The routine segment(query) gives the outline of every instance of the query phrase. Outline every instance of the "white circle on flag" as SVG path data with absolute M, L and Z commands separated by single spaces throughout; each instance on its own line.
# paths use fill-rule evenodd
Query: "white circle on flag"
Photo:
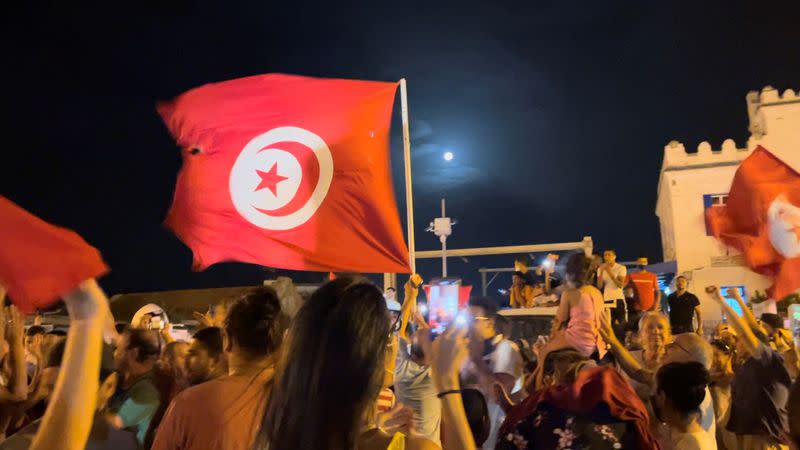
M 272 230 L 288 230 L 304 224 L 315 214 L 328 192 L 333 176 L 333 162 L 330 150 L 325 142 L 317 135 L 307 130 L 297 127 L 278 127 L 255 137 L 245 145 L 234 163 L 230 173 L 229 190 L 233 204 L 238 213 L 249 222 L 261 228 Z M 316 159 L 319 167 L 319 175 L 309 199 L 296 210 L 284 215 L 271 215 L 269 212 L 287 205 L 297 194 L 305 175 L 303 165 L 294 154 L 280 148 L 281 142 L 294 142 L 307 147 Z

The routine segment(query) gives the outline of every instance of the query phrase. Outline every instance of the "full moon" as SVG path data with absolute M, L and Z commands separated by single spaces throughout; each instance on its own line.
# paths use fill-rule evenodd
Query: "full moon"
M 451 161 L 454 157 L 453 153 L 449 151 L 448 151 L 443 154 L 444 161 Z

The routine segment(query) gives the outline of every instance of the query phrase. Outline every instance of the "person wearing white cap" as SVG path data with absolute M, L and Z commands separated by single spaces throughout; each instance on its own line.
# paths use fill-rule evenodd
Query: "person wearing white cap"
M 135 313 L 131 321 L 131 327 L 135 329 L 151 329 L 158 330 L 167 343 L 172 342 L 176 339 L 171 335 L 169 319 L 165 311 L 158 305 L 150 303 L 143 306 Z

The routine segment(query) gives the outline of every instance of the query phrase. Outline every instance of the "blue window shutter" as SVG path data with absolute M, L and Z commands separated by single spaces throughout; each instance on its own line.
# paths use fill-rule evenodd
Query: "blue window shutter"
M 710 224 L 706 216 L 706 211 L 711 207 L 712 203 L 712 194 L 703 194 L 703 203 L 704 207 L 703 210 L 706 233 L 707 236 L 712 236 Z

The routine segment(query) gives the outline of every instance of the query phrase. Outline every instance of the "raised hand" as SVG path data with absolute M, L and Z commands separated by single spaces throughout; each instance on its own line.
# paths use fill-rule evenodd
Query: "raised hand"
M 193 318 L 199 322 L 201 328 L 209 328 L 214 326 L 214 321 L 212 317 L 207 313 L 193 312 Z
M 459 388 L 459 371 L 467 357 L 468 353 L 468 346 L 466 337 L 466 328 L 451 326 L 432 343 L 423 343 L 426 353 L 430 354 L 432 373 L 433 380 L 440 392 Z
M 415 274 L 411 275 L 407 284 L 408 285 L 410 285 L 413 289 L 417 289 L 422 285 L 423 281 L 421 275 L 415 273 Z
M 378 413 L 376 417 L 376 426 L 387 434 L 392 435 L 397 432 L 408 434 L 413 427 L 413 421 L 414 413 L 411 408 L 398 402 L 392 409 L 386 412 Z
M 734 299 L 738 301 L 736 302 L 742 303 L 743 301 L 739 290 L 735 288 L 728 288 L 726 291 L 726 296 Z
M 24 327 L 25 321 L 25 317 L 14 305 L 8 307 L 6 316 L 8 321 L 8 326 L 6 330 L 7 339 L 10 343 L 23 342 L 25 333 Z
M 411 322 L 417 327 L 418 333 L 424 329 L 430 329 L 429 325 L 422 314 L 418 310 L 414 310 L 411 315 Z
M 422 277 L 418 274 L 412 274 L 408 281 L 404 286 L 405 295 L 404 300 L 404 307 L 407 301 L 414 302 L 410 304 L 411 310 L 416 310 L 416 300 L 418 296 L 419 291 L 419 287 L 422 285 L 423 281 Z
M 407 326 L 411 312 L 417 310 L 417 299 L 420 287 L 423 281 L 422 277 L 418 274 L 412 274 L 405 286 L 405 296 L 401 310 L 401 318 L 399 334 L 402 339 L 407 339 Z
M 71 320 L 76 321 L 84 320 L 89 318 L 94 319 L 100 317 L 104 321 L 108 321 L 109 316 L 113 317 L 110 312 L 107 299 L 103 291 L 94 279 L 90 279 L 85 281 L 75 289 L 64 295 L 64 300 Z
M 544 356 L 542 352 L 547 345 L 549 341 L 549 337 L 547 336 L 540 335 L 532 347 L 533 352 L 539 360 Z
M 712 285 L 710 285 L 705 288 L 706 293 L 716 300 L 721 299 L 721 298 L 718 286 Z

